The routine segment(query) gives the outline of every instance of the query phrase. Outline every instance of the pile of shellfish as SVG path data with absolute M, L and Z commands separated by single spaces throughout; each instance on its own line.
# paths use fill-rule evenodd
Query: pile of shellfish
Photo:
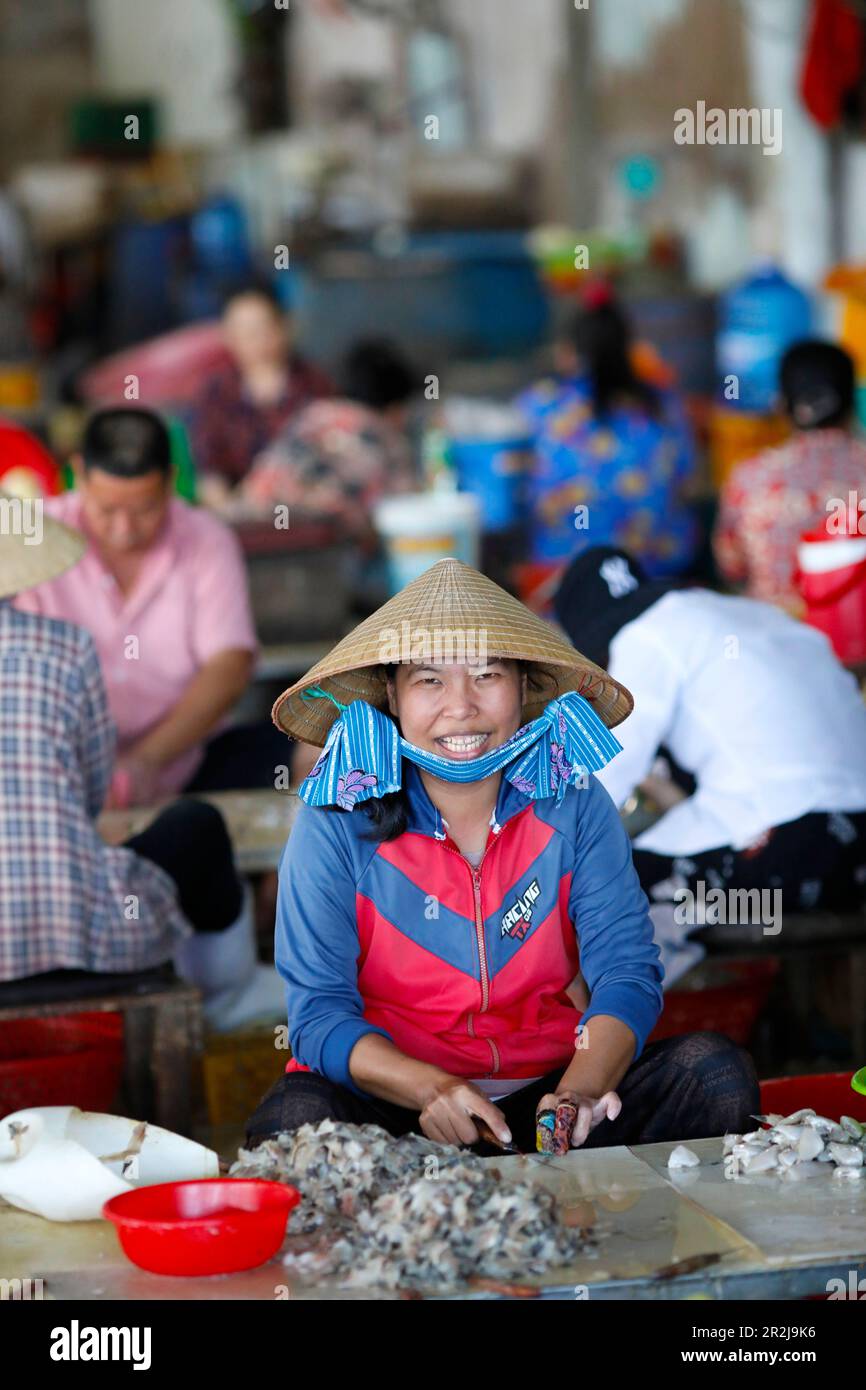
M 459 1285 L 473 1277 L 486 1276 L 500 1280 L 538 1274 L 569 1262 L 585 1247 L 582 1233 L 561 1223 L 553 1194 L 539 1186 L 505 1179 L 492 1161 L 412 1133 L 396 1139 L 376 1125 L 352 1125 L 327 1120 L 270 1138 L 253 1150 L 241 1150 L 229 1176 L 266 1178 L 293 1184 L 303 1196 L 289 1220 L 290 1248 L 283 1258 L 286 1265 L 303 1280 L 330 1279 L 345 1287 L 372 1286 L 413 1289 Z
M 733 1156 L 737 1161 L 733 1166 L 734 1176 L 770 1172 L 795 1180 L 805 1179 L 822 1172 L 822 1165 L 832 1164 L 835 1178 L 857 1180 L 863 1178 L 866 1159 L 866 1126 L 851 1116 L 843 1115 L 838 1122 L 818 1114 L 813 1109 L 803 1108 L 787 1116 L 773 1114 L 752 1116 L 762 1127 L 742 1135 L 727 1134 L 724 1139 L 723 1154 Z

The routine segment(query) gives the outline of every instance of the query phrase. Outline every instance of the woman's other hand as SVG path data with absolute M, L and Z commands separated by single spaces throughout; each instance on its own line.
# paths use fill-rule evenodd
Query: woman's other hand
M 570 1140 L 570 1147 L 581 1147 L 591 1131 L 605 1119 L 613 1120 L 618 1116 L 622 1108 L 622 1101 L 615 1091 L 609 1091 L 600 1097 L 589 1096 L 570 1090 L 562 1090 L 556 1093 L 549 1093 L 542 1097 L 538 1104 L 536 1114 L 549 1109 L 556 1112 L 565 1102 L 576 1108 L 577 1112 Z

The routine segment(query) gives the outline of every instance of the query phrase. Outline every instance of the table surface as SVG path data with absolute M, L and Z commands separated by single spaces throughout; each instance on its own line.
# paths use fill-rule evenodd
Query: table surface
M 225 818 L 238 869 L 243 873 L 255 873 L 275 869 L 298 812 L 299 802 L 297 794 L 266 790 L 201 793 L 199 798 L 209 802 L 220 810 Z M 101 834 L 109 843 L 118 844 L 144 829 L 169 801 L 157 805 L 103 813 L 98 823 Z
M 327 655 L 339 639 L 335 638 L 327 642 L 316 641 L 263 644 L 260 648 L 254 677 L 262 682 L 277 679 L 285 679 L 288 684 L 301 677 L 316 664 Z
M 488 1160 L 506 1174 L 551 1187 L 564 1207 L 578 1208 L 579 1224 L 593 1233 L 594 1247 L 571 1265 L 540 1279 L 520 1281 L 538 1285 L 541 1298 L 676 1299 L 698 1294 L 721 1298 L 775 1299 L 826 1293 L 827 1279 L 866 1271 L 866 1180 L 842 1182 L 823 1164 L 817 1176 L 798 1182 L 766 1175 L 726 1179 L 720 1138 L 690 1142 L 701 1159 L 701 1167 L 670 1172 L 665 1165 L 673 1143 L 572 1152 L 567 1158 L 515 1157 Z M 126 1262 L 108 1222 L 51 1223 L 0 1203 L 0 1278 L 43 1278 L 45 1298 L 80 1300 L 242 1300 L 395 1298 L 395 1293 L 301 1286 L 290 1278 L 278 1257 L 259 1269 L 229 1276 L 177 1279 L 149 1274 Z M 658 1278 L 659 1271 L 690 1260 L 697 1266 L 671 1277 Z M 492 1297 L 475 1291 L 461 1297 Z

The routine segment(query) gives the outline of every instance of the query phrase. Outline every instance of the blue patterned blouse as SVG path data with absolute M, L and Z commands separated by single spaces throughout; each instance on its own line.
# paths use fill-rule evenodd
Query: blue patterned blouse
M 566 561 L 590 545 L 614 544 L 638 557 L 651 577 L 680 573 L 694 558 L 698 537 L 697 522 L 690 508 L 679 499 L 682 487 L 694 468 L 695 448 L 690 427 L 677 397 L 669 392 L 659 392 L 659 412 L 655 418 L 639 405 L 616 406 L 604 420 L 594 417 L 587 378 L 559 379 L 551 377 L 531 386 L 516 402 L 529 422 L 534 439 L 535 463 L 530 485 L 532 560 L 539 563 Z

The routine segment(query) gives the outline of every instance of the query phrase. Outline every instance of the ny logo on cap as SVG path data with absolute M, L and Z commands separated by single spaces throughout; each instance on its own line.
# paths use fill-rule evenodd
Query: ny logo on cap
M 639 581 L 629 570 L 627 561 L 622 557 L 617 556 L 606 559 L 602 564 L 599 571 L 600 576 L 606 583 L 612 598 L 620 598 L 639 587 Z

